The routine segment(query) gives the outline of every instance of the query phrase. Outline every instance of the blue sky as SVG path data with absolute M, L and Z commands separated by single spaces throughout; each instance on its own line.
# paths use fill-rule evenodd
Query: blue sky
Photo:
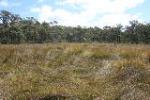
M 149 14 L 150 6 L 150 0 L 0 0 L 0 10 L 7 10 L 20 15 L 23 17 L 34 17 L 40 21 L 41 22 L 45 21 L 49 22 L 55 20 L 61 25 L 71 26 L 75 26 L 79 25 L 84 26 L 97 26 L 101 27 L 107 25 L 113 25 L 120 24 L 127 25 L 130 20 L 138 20 L 141 22 L 150 22 L 150 12 Z

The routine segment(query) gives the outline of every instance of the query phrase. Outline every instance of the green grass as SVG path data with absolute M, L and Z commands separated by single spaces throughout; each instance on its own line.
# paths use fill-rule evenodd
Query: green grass
M 0 99 L 13 100 L 37 100 L 49 98 L 54 98 L 62 100 L 130 100 L 149 100 L 150 96 L 150 45 L 142 45 L 120 44 L 116 45 L 112 44 L 97 44 L 99 43 L 88 44 L 80 43 L 82 44 L 70 43 L 61 43 L 59 44 L 32 44 L 10 45 L 0 45 Z

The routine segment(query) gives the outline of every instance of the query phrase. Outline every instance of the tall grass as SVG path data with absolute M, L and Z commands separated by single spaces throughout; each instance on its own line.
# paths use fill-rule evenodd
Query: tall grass
M 99 43 L 91 44 L 61 43 L 59 44 L 33 44 L 11 45 L 0 45 L 0 99 L 13 100 L 43 100 L 47 98 L 50 100 L 53 98 L 63 100 L 67 99 L 68 100 L 130 100 L 149 100 L 150 96 L 150 45 L 127 45 L 120 44 L 116 45 L 110 44 L 97 44 Z

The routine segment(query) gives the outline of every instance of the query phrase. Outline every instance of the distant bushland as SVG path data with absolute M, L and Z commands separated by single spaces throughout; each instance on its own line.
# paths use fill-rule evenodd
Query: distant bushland
M 120 43 L 142 43 L 149 44 L 150 42 L 150 23 L 138 23 L 140 22 L 134 20 L 129 22 L 131 23 L 128 26 L 124 27 L 120 24 L 115 26 L 104 26 L 103 28 L 95 27 L 83 27 L 79 26 L 75 27 L 64 26 L 58 25 L 58 21 L 46 22 L 41 23 L 33 17 L 29 17 L 23 18 L 18 15 L 5 10 L 0 11 L 0 43 L 3 44 L 9 44 L 28 43 L 40 43 L 59 42 L 91 42 Z

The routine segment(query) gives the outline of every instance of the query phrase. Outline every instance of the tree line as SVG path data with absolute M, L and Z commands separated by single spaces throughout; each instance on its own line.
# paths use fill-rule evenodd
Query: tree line
M 39 43 L 58 42 L 97 42 L 116 43 L 144 43 L 149 44 L 150 42 L 150 23 L 139 23 L 138 21 L 134 20 L 135 21 L 130 21 L 130 23 L 128 26 L 124 27 L 120 24 L 115 26 L 106 26 L 102 28 L 96 27 L 83 27 L 79 26 L 75 27 L 72 27 L 57 25 L 57 21 L 49 22 L 51 23 L 45 22 L 40 23 L 39 21 L 32 17 L 29 17 L 23 18 L 18 15 L 5 10 L 1 10 L 3 11 L 0 11 L 0 43 L 3 44 L 9 44 L 28 43 Z

